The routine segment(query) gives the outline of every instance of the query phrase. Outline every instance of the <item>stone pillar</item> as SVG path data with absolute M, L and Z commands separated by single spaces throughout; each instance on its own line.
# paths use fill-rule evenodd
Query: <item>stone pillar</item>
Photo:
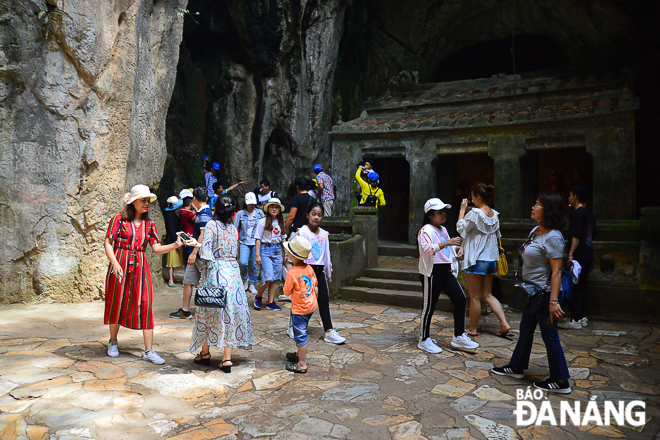
M 636 179 L 634 125 L 631 118 L 630 123 L 601 127 L 588 135 L 586 139 L 586 151 L 593 156 L 593 203 L 592 208 L 596 219 L 636 219 Z
M 374 207 L 358 206 L 353 211 L 355 215 L 351 218 L 352 224 L 353 234 L 363 236 L 366 259 L 366 268 L 370 268 L 377 267 L 378 261 L 378 209 Z
M 435 197 L 436 173 L 433 163 L 438 154 L 435 142 L 430 140 L 420 140 L 406 144 L 406 159 L 410 165 L 410 188 L 408 234 L 408 243 L 413 245 L 417 243 L 417 233 L 421 226 L 424 213 L 423 207 L 425 202 L 430 198 Z
M 488 154 L 494 161 L 494 175 L 495 185 L 494 204 L 501 218 L 520 218 L 522 215 L 522 208 L 521 204 L 522 196 L 522 176 L 520 162 L 526 151 L 526 142 L 524 137 L 518 136 L 504 135 L 490 140 L 488 146 Z
M 640 209 L 642 216 L 640 220 L 640 248 L 638 273 L 639 277 L 639 286 L 643 288 L 652 289 L 660 289 L 660 207 L 645 207 Z
M 332 140 L 332 175 L 335 192 L 334 216 L 346 216 L 350 214 L 350 208 L 353 195 L 352 184 L 357 162 L 353 163 L 352 160 L 353 155 L 352 147 L 349 141 L 337 140 Z

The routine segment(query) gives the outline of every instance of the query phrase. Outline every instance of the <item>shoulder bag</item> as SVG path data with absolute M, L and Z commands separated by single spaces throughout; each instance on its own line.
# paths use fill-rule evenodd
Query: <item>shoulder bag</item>
M 498 240 L 499 259 L 497 262 L 497 272 L 496 276 L 500 277 L 508 274 L 508 263 L 506 257 L 506 255 L 501 242 L 501 236 L 499 228 L 497 232 Z
M 196 307 L 217 308 L 225 308 L 226 302 L 226 289 L 222 286 L 204 286 L 199 288 L 198 286 L 195 297 L 195 303 Z
M 510 306 L 525 313 L 537 313 L 542 303 L 544 296 L 550 292 L 549 279 L 543 287 L 538 286 L 538 285 L 520 280 L 517 280 L 514 285 L 514 291 L 512 300 Z M 516 278 L 522 273 L 523 257 L 519 254 L 519 262 L 518 269 L 516 272 Z M 534 232 L 534 229 L 527 239 L 530 240 Z

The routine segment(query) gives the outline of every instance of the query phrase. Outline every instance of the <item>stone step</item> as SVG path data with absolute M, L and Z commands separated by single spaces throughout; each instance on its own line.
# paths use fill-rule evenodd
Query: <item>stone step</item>
M 367 269 L 366 268 L 364 272 L 365 276 L 370 278 L 387 279 L 413 281 L 420 283 L 419 273 L 415 270 L 392 269 L 376 267 L 378 268 Z
M 393 290 L 353 286 L 348 286 L 339 288 L 339 295 L 342 300 L 367 302 L 419 309 L 421 311 L 423 304 L 423 300 L 422 293 L 402 290 Z M 441 294 L 436 305 L 436 310 L 450 312 L 453 310 L 453 304 L 446 295 Z
M 391 244 L 379 244 L 378 249 L 378 256 L 407 256 L 419 258 L 418 250 L 416 246 L 405 244 Z
M 354 279 L 354 285 L 360 287 L 400 291 L 423 292 L 423 287 L 420 281 L 412 281 L 392 279 L 373 278 L 367 277 Z

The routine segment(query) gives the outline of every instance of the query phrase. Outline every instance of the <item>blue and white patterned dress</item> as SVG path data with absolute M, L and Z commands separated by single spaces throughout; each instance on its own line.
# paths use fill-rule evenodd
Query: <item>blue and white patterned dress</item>
M 199 257 L 204 263 L 199 286 L 226 287 L 226 307 L 222 309 L 197 307 L 195 315 L 190 351 L 195 353 L 205 344 L 218 347 L 243 348 L 249 349 L 254 342 L 251 320 L 247 300 L 240 273 L 239 265 L 236 259 L 238 248 L 238 232 L 233 224 L 226 225 L 216 220 L 206 223 Z

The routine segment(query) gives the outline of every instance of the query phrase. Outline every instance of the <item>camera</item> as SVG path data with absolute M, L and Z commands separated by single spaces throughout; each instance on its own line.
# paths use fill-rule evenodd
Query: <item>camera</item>
M 468 206 L 473 207 L 475 206 L 473 201 L 472 199 L 472 195 L 470 195 L 470 197 L 469 195 L 467 199 L 468 203 Z

